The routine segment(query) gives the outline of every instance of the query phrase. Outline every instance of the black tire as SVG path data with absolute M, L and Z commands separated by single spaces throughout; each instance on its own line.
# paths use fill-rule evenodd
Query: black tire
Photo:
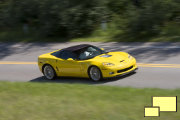
M 54 80 L 52 79 L 56 78 L 56 73 L 52 66 L 47 64 L 48 65 L 43 66 L 43 73 L 46 78 L 50 80 Z
M 88 74 L 90 79 L 96 82 L 102 80 L 102 73 L 100 69 L 96 66 L 91 66 L 88 70 Z M 95 72 L 95 71 L 99 73 L 93 73 L 93 71 Z

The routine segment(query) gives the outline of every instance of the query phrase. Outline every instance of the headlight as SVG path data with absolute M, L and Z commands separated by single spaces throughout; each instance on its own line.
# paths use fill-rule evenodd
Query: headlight
M 105 66 L 110 67 L 110 66 L 114 66 L 114 64 L 113 63 L 109 63 L 105 62 L 106 63 L 102 63 L 104 67 Z

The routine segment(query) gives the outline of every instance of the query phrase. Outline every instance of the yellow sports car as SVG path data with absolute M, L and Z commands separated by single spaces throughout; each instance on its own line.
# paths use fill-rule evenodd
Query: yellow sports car
M 80 44 L 82 45 L 78 45 L 58 50 L 54 51 L 53 52 L 41 55 L 38 58 L 38 65 L 40 70 L 44 75 L 47 79 L 53 79 L 58 76 L 63 76 L 80 77 L 89 78 L 95 81 L 98 81 L 104 78 L 106 78 L 118 76 L 130 73 L 130 72 L 134 72 L 137 68 L 136 62 L 135 58 L 128 54 L 129 53 L 121 52 L 105 52 L 103 48 L 99 48 L 88 44 Z

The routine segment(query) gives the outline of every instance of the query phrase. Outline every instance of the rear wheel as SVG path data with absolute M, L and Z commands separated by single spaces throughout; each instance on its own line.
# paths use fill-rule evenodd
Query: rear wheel
M 48 79 L 51 80 L 55 78 L 56 76 L 56 74 L 52 66 L 48 65 L 45 65 L 43 71 L 44 76 Z
M 102 79 L 102 75 L 101 71 L 98 67 L 94 66 L 90 67 L 90 68 L 88 72 L 90 79 L 92 79 L 94 81 L 98 81 Z

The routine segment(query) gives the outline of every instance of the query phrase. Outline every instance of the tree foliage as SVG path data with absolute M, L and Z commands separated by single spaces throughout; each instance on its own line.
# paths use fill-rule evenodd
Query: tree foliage
M 125 31 L 127 31 L 134 34 L 157 34 L 161 31 L 161 27 L 167 23 L 170 22 L 174 22 L 179 20 L 180 12 L 180 2 L 177 0 L 110 0 L 108 6 L 111 11 L 116 14 L 116 17 L 121 20 L 123 19 L 124 22 L 119 23 L 119 26 L 125 28 Z
M 32 28 L 36 31 L 41 35 L 50 36 L 75 37 L 86 35 L 90 33 L 96 29 L 104 20 L 109 22 L 116 21 L 116 24 L 119 28 L 129 32 L 137 34 L 146 33 L 158 33 L 161 31 L 161 27 L 168 22 L 175 22 L 179 21 L 180 17 L 180 4 L 179 0 L 90 0 L 92 1 L 86 0 L 0 0 L 0 29 L 5 28 L 10 28 L 22 26 L 25 24 Z
M 91 0 L 91 3 L 87 0 L 82 0 L 84 1 L 78 0 L 9 0 L 7 1 L 1 1 L 0 5 L 1 21 L 1 26 L 6 27 L 15 27 L 23 24 L 27 24 L 31 26 L 31 27 L 35 27 L 37 31 L 43 35 L 54 35 L 69 36 L 71 37 L 84 35 L 94 30 L 95 28 L 100 22 L 103 17 L 103 12 L 105 8 L 103 4 L 103 1 L 99 0 Z

